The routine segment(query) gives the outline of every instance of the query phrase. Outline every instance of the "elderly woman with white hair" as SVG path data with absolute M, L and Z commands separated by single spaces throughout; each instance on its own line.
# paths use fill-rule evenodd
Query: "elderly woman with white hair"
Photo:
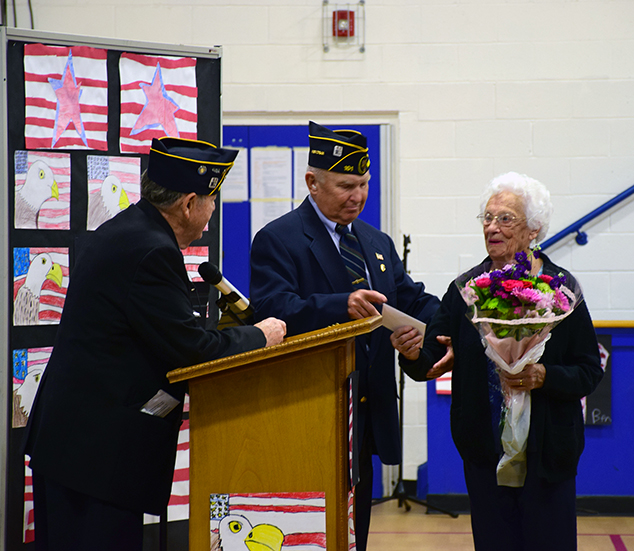
M 401 352 L 400 361 L 406 373 L 416 380 L 432 379 L 440 375 L 432 366 L 447 352 L 442 339 L 450 336 L 455 356 L 452 378 L 451 429 L 454 442 L 463 460 L 465 477 L 470 500 L 473 536 L 476 551 L 570 551 L 576 549 L 576 468 L 585 443 L 581 398 L 591 393 L 601 380 L 602 372 L 595 331 L 584 301 L 578 302 L 573 312 L 555 326 L 538 363 L 530 363 L 517 375 L 500 374 L 485 354 L 480 333 L 466 316 L 468 308 L 456 283 L 452 282 L 442 300 L 441 306 L 427 329 L 423 348 L 408 327 L 393 334 L 393 344 Z M 533 258 L 531 246 L 546 235 L 552 211 L 549 191 L 540 183 L 524 175 L 508 173 L 494 179 L 484 191 L 479 218 L 482 223 L 488 257 L 483 261 L 482 270 L 497 269 L 516 262 L 515 254 L 524 251 L 531 260 L 531 274 L 557 276 L 563 273 L 571 283 L 575 278 L 543 254 Z M 499 486 L 495 471 L 502 454 L 500 431 L 501 392 L 500 378 L 507 387 L 530 393 L 532 405 L 526 455 L 527 474 L 523 487 Z

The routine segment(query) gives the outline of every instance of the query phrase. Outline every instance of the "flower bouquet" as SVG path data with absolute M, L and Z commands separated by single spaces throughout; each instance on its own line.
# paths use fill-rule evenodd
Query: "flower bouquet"
M 469 310 L 467 316 L 480 333 L 486 354 L 498 368 L 517 375 L 526 365 L 539 362 L 554 326 L 572 313 L 582 296 L 576 281 L 566 282 L 565 274 L 531 276 L 531 262 L 525 252 L 515 254 L 516 264 L 510 264 L 499 270 L 490 270 L 490 263 L 479 266 L 458 278 L 457 284 Z M 506 388 L 502 384 L 503 403 L 501 441 L 504 453 L 497 466 L 498 485 L 522 487 L 526 476 L 526 449 L 530 423 L 531 398 L 529 392 Z

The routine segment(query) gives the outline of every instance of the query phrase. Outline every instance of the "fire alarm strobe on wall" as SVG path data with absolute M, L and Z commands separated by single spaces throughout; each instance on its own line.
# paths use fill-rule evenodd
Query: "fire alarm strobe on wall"
M 354 11 L 342 10 L 333 11 L 332 24 L 332 32 L 334 37 L 339 37 L 346 38 L 355 36 L 355 15 Z

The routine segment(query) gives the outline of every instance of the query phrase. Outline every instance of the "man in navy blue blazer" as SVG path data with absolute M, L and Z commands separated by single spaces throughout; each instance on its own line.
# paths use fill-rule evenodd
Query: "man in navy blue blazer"
M 406 272 L 389 236 L 358 219 L 367 199 L 370 176 L 367 140 L 361 133 L 350 130 L 333 131 L 310 121 L 309 130 L 309 166 L 305 177 L 310 195 L 298 208 L 268 224 L 256 234 L 252 244 L 250 297 L 258 319 L 274 316 L 286 320 L 288 336 L 378 314 L 377 306 L 386 303 L 428 323 L 439 306 L 438 298 L 426 292 L 423 283 L 413 281 Z M 388 329 L 380 328 L 356 341 L 356 370 L 360 373 L 358 415 L 360 462 L 360 481 L 355 488 L 355 529 L 357 550 L 366 550 L 372 495 L 372 454 L 378 454 L 384 464 L 399 464 L 401 456 L 393 346 Z M 341 256 L 350 247 L 344 234 L 353 233 L 360 248 L 356 274 Z M 410 338 L 396 349 L 407 356 L 409 351 L 420 347 L 422 340 L 417 331 L 412 331 Z

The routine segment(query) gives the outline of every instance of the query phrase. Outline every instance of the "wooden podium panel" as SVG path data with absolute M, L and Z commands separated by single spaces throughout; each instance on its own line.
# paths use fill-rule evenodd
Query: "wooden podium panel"
M 347 376 L 354 370 L 354 337 L 371 331 L 380 324 L 380 315 L 289 338 L 281 344 L 170 372 L 169 381 L 189 380 L 190 401 L 190 550 L 210 551 L 210 494 L 289 492 L 325 492 L 327 549 L 331 551 L 348 549 L 348 497 L 349 485 L 348 432 L 349 406 Z

